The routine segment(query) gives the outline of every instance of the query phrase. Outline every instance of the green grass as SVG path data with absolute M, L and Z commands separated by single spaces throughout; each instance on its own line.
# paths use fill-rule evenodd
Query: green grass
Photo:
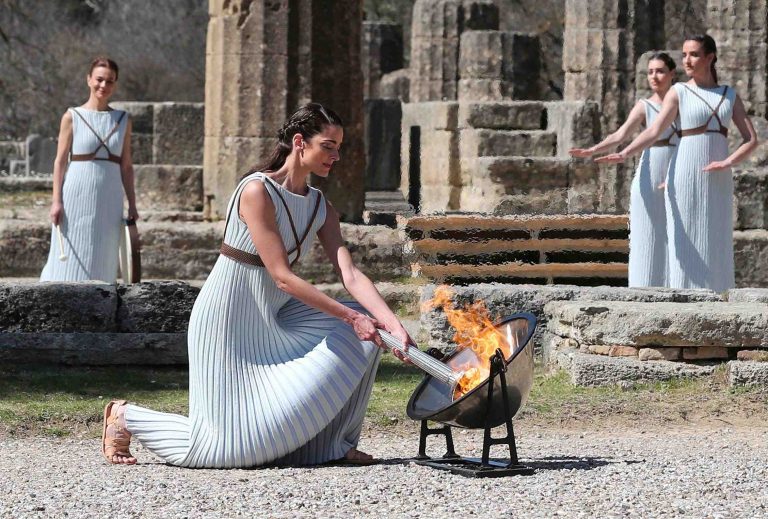
M 101 416 L 104 405 L 111 399 L 122 398 L 156 410 L 184 414 L 188 413 L 188 375 L 185 369 L 47 367 L 0 367 L 0 436 L 96 437 L 100 434 Z M 586 388 L 572 385 L 564 372 L 549 374 L 537 366 L 533 389 L 526 406 L 517 418 L 521 421 L 542 426 L 605 426 L 639 424 L 644 426 L 712 422 L 738 425 L 763 424 L 768 416 L 768 393 L 767 389 L 727 388 L 724 375 L 718 372 L 712 378 L 618 387 Z M 404 413 L 408 399 L 423 375 L 416 367 L 403 364 L 390 355 L 385 355 L 380 365 L 367 413 L 369 425 L 385 427 L 411 422 Z

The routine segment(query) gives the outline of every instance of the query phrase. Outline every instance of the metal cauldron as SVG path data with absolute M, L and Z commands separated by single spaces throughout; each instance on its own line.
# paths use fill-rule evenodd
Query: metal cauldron
M 489 406 L 488 401 L 488 378 L 460 398 L 453 400 L 453 388 L 429 375 L 424 378 L 414 391 L 407 405 L 407 414 L 411 419 L 437 421 L 454 427 L 471 428 L 496 427 L 504 423 L 506 415 L 513 418 L 526 402 L 533 383 L 534 352 L 531 339 L 536 327 L 536 317 L 529 313 L 517 313 L 494 322 L 495 327 L 508 339 L 511 353 L 506 362 L 506 371 L 501 375 L 505 377 L 509 415 L 504 412 L 502 390 L 500 376 L 494 379 L 493 397 Z M 456 369 L 476 354 L 471 349 L 464 349 L 454 352 L 442 361 Z

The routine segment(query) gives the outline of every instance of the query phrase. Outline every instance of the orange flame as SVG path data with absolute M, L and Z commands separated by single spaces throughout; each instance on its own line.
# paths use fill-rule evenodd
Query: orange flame
M 441 286 L 436 289 L 434 297 L 422 305 L 422 311 L 428 311 L 434 308 L 442 308 L 450 324 L 456 331 L 453 339 L 459 350 L 470 348 L 475 354 L 476 360 L 453 368 L 459 371 L 465 371 L 459 382 L 454 395 L 454 400 L 465 394 L 485 380 L 490 375 L 490 359 L 497 349 L 501 349 L 505 359 L 511 355 L 510 346 L 505 338 L 493 324 L 490 314 L 483 301 L 477 301 L 471 304 L 466 304 L 463 309 L 456 309 L 452 299 L 455 293 L 446 286 Z

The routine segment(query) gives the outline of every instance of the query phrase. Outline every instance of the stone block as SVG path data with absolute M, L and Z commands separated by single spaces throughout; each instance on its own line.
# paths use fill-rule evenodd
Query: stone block
M 568 72 L 583 72 L 595 69 L 621 71 L 629 71 L 634 70 L 633 64 L 628 62 L 628 57 L 620 51 L 626 46 L 626 31 L 622 29 L 583 29 L 566 26 L 564 34 L 563 61 L 564 69 Z
M 764 387 L 768 386 L 768 364 L 761 362 L 731 361 L 728 364 L 728 382 L 730 387 L 745 386 L 759 386 Z
M 130 115 L 132 126 L 132 132 L 142 134 L 150 134 L 154 133 L 154 109 L 155 103 L 149 102 L 134 102 L 120 101 L 118 102 L 112 102 L 111 105 L 114 109 L 126 111 Z
M 754 303 L 729 303 L 725 302 L 691 303 L 668 303 L 600 302 L 588 303 L 566 302 L 553 302 L 543 310 L 553 317 L 549 320 L 550 332 L 563 336 L 572 337 L 582 343 L 657 347 L 661 346 L 716 347 L 768 347 L 768 306 Z
M 424 214 L 439 213 L 443 213 L 450 210 L 456 210 L 460 208 L 459 203 L 460 196 L 463 192 L 462 188 L 455 186 L 441 184 L 433 185 L 422 185 L 420 192 L 420 203 L 419 212 Z
M 118 299 L 115 285 L 98 282 L 70 282 L 22 283 L 0 282 L 0 330 L 8 334 L 85 332 L 94 333 L 116 331 L 117 325 L 115 319 L 118 307 Z M 41 269 L 42 263 L 36 268 Z M 6 342 L 0 341 L 5 346 Z
M 516 130 L 465 129 L 460 131 L 459 153 L 462 158 L 511 156 L 526 157 L 552 157 L 556 150 L 556 133 L 544 130 L 528 130 L 524 131 Z
M 0 220 L 0 277 L 32 277 L 39 278 L 42 269 L 47 259 L 51 243 L 52 231 L 50 224 L 43 221 L 35 222 L 20 220 Z
M 366 99 L 365 104 L 366 177 L 366 191 L 393 190 L 398 188 L 400 184 L 400 156 L 402 116 L 401 103 L 399 99 Z
M 768 229 L 768 169 L 739 171 L 734 174 L 734 202 L 735 208 L 734 228 L 739 230 L 748 229 Z
M 547 125 L 547 113 L 544 103 L 533 101 L 510 101 L 506 102 L 459 102 L 458 121 L 458 127 L 462 129 L 467 128 L 509 130 L 536 130 L 545 129 Z
M 693 378 L 710 377 L 714 372 L 714 366 L 699 366 L 682 363 L 646 361 L 641 361 L 637 359 L 588 354 L 577 352 L 561 352 L 556 355 L 555 362 L 564 367 L 570 374 L 572 383 L 579 386 L 592 387 L 613 385 L 630 382 L 637 383 L 648 383 Z M 560 361 L 560 357 L 568 358 Z
M 512 79 L 512 53 L 513 39 L 510 33 L 499 31 L 466 31 L 461 34 L 459 61 L 459 78 L 464 79 L 497 79 L 501 80 Z
M 504 80 L 494 79 L 460 79 L 458 82 L 457 96 L 460 101 L 474 101 L 489 102 L 513 99 L 514 89 L 512 82 Z
M 152 134 L 132 133 L 131 136 L 131 154 L 133 165 L 152 164 L 153 162 L 153 143 L 154 137 Z
M 594 354 L 605 355 L 612 357 L 638 357 L 638 349 L 633 347 L 614 345 L 589 345 L 585 348 L 587 352 Z
M 422 132 L 429 130 L 455 130 L 457 127 L 459 103 L 454 102 L 438 102 L 409 103 L 402 105 L 402 110 L 403 138 L 407 138 L 410 127 L 417 126 L 421 128 Z
M 131 366 L 154 365 L 188 365 L 187 333 L 64 333 L 60 332 L 44 333 L 27 333 L 23 334 L 0 332 L 0 363 L 86 365 L 122 365 Z
M 53 170 L 53 164 L 56 157 L 57 147 L 57 143 L 55 139 L 40 136 L 40 135 L 33 134 L 28 136 L 26 140 L 26 174 L 52 174 Z
M 200 289 L 182 281 L 153 281 L 130 285 L 119 285 L 117 289 L 120 305 L 117 312 L 117 324 L 119 332 L 128 333 L 175 333 L 186 334 L 191 311 Z
M 204 103 L 157 103 L 154 108 L 153 164 L 198 165 L 203 164 L 204 114 Z
M 462 161 L 463 169 L 472 168 L 471 178 L 488 178 L 494 185 L 503 186 L 504 194 L 533 194 L 560 188 L 564 189 L 568 187 L 568 161 L 556 158 L 540 157 L 482 157 L 472 161 Z
M 734 253 L 735 281 L 737 287 L 768 287 L 768 230 L 747 230 L 745 231 L 734 231 Z
M 768 362 L 768 350 L 742 350 L 737 352 L 737 360 L 743 361 Z
M 404 104 L 410 101 L 409 89 L 410 91 L 410 80 L 409 69 L 403 69 L 382 75 L 379 85 L 379 94 L 381 98 L 390 99 L 400 99 Z
M 460 185 L 458 158 L 458 137 L 456 132 L 439 130 L 421 131 L 420 150 L 421 154 L 420 163 L 420 182 L 422 186 L 429 185 L 449 185 L 456 186 Z
M 565 189 L 552 189 L 544 192 L 525 195 L 505 195 L 500 197 L 495 202 L 491 212 L 495 215 L 514 215 L 537 214 L 550 215 L 566 213 L 568 209 L 567 192 Z M 475 203 L 480 202 L 476 199 Z
M 203 168 L 199 166 L 138 165 L 134 167 L 137 205 L 140 210 L 199 211 L 203 209 Z
M 715 346 L 701 346 L 703 347 L 683 348 L 682 357 L 685 360 L 702 360 L 723 359 L 727 359 L 729 356 L 727 348 Z
M 732 289 L 728 291 L 727 298 L 728 302 L 741 302 L 768 303 L 768 288 L 742 288 L 738 289 Z
M 589 147 L 599 140 L 600 134 L 599 105 L 593 101 L 571 101 L 569 102 L 550 102 L 545 104 L 547 112 L 546 117 L 548 129 L 557 133 L 557 156 L 565 158 L 569 157 L 568 151 L 575 147 Z
M 638 358 L 642 361 L 655 361 L 664 360 L 668 361 L 679 360 L 682 355 L 682 349 L 673 347 L 663 348 L 645 347 L 647 348 L 640 348 L 638 352 Z
M 597 2 L 590 0 L 565 0 L 565 15 L 566 25 L 574 28 L 593 29 L 617 29 L 621 28 L 620 22 L 621 18 L 627 16 L 627 5 L 609 0 L 598 0 Z

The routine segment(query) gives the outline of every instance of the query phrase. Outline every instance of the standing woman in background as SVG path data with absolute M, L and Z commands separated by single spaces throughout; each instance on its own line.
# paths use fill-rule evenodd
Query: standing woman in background
M 41 274 L 41 281 L 65 281 L 98 280 L 115 283 L 118 266 L 118 247 L 122 223 L 124 194 L 128 200 L 128 219 L 138 219 L 135 201 L 134 178 L 130 149 L 131 123 L 127 112 L 111 109 L 107 103 L 115 91 L 119 66 L 109 58 L 98 57 L 92 61 L 86 80 L 90 91 L 89 99 L 82 106 L 68 109 L 62 118 L 53 175 L 53 193 L 50 216 L 53 225 L 51 243 L 48 260 Z
M 715 63 L 717 59 L 715 42 L 709 35 L 697 35 L 686 38 L 683 45 L 683 63 L 689 82 L 675 84 L 664 100 L 661 112 L 652 125 L 621 152 L 598 158 L 597 162 L 623 162 L 626 158 L 647 147 L 657 140 L 665 128 L 679 115 L 681 122 L 681 138 L 676 156 L 669 169 L 666 193 L 669 251 L 669 286 L 676 288 L 707 288 L 719 292 L 734 287 L 733 238 L 732 208 L 733 200 L 733 183 L 731 167 L 745 159 L 757 147 L 757 136 L 742 101 L 731 87 L 718 84 Z M 732 154 L 728 155 L 727 126 L 732 119 L 743 138 L 743 142 Z
M 630 212 L 629 287 L 666 286 L 668 265 L 667 254 L 668 247 L 665 210 L 664 187 L 670 162 L 674 155 L 679 138 L 678 131 L 680 124 L 678 119 L 665 129 L 658 139 L 641 155 L 631 187 Z M 570 154 L 575 157 L 589 157 L 614 147 L 626 141 L 627 137 L 639 129 L 642 124 L 649 128 L 658 115 L 665 97 L 673 83 L 676 65 L 673 59 L 665 52 L 656 52 L 649 58 L 647 76 L 653 94 L 650 98 L 639 100 L 631 111 L 627 120 L 618 130 L 599 143 L 587 149 L 571 149 Z

